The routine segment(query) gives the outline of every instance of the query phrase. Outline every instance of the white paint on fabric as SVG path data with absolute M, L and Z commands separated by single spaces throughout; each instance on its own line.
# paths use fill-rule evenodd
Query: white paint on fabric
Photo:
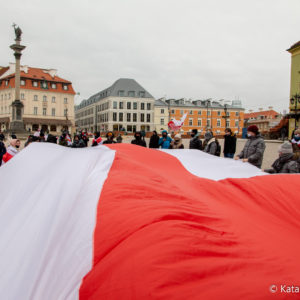
M 206 153 L 202 151 L 189 149 L 162 149 L 160 150 L 171 155 L 177 158 L 189 172 L 199 177 L 206 178 L 214 180 L 220 180 L 228 178 L 246 178 L 263 175 L 267 174 L 249 163 L 245 163 L 228 158 L 219 157 Z
M 93 235 L 95 226 L 97 207 L 102 187 L 106 179 L 114 158 L 115 152 L 103 146 L 80 149 L 72 149 L 49 143 L 33 143 L 23 150 L 0 169 L 0 299 L 10 300 L 29 299 L 43 300 L 78 299 L 78 293 L 83 277 L 91 270 L 93 257 Z

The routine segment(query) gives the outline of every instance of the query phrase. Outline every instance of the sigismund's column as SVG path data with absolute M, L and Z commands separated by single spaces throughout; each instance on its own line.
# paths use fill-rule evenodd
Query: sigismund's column
M 23 112 L 24 106 L 22 102 L 20 100 L 20 61 L 22 53 L 22 51 L 27 47 L 20 44 L 21 40 L 22 31 L 21 31 L 20 27 L 16 27 L 16 24 L 13 24 L 13 25 L 15 32 L 15 37 L 16 35 L 15 42 L 17 42 L 9 47 L 13 50 L 14 50 L 15 62 L 16 60 L 15 69 L 15 100 L 11 103 L 12 109 L 12 120 L 10 124 L 10 131 L 14 133 L 20 133 L 25 132 L 24 124 L 23 119 Z

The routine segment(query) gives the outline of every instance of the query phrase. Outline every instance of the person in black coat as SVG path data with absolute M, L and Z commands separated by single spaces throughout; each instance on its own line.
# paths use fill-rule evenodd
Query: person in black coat
M 131 144 L 133 144 L 141 146 L 146 147 L 146 143 L 142 138 L 141 132 L 137 131 L 134 135 L 135 139 L 131 141 Z
M 226 128 L 225 130 L 224 141 L 224 149 L 223 154 L 224 152 L 224 157 L 229 158 L 233 158 L 236 151 L 236 143 L 237 139 L 235 134 L 233 134 L 231 129 L 230 128 Z
M 117 142 L 114 140 L 114 133 L 110 131 L 106 134 L 107 140 L 102 143 L 105 144 L 112 144 Z
M 153 131 L 153 134 L 150 139 L 149 148 L 159 148 L 159 137 L 156 131 Z
M 4 134 L 2 139 L 2 136 L 0 136 L 0 167 L 2 163 L 2 161 L 3 156 L 6 152 L 6 148 L 3 142 L 4 138 Z
M 197 129 L 192 129 L 191 136 L 190 144 L 189 145 L 189 149 L 194 149 L 203 150 L 202 142 L 199 138 L 199 134 Z

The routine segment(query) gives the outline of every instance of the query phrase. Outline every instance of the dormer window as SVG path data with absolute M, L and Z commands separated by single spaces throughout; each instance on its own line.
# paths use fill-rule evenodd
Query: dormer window
M 144 91 L 140 91 L 139 94 L 140 97 L 143 98 L 145 97 L 145 92 Z
M 6 80 L 5 82 L 5 86 L 8 86 L 9 82 L 9 80 Z
M 57 87 L 55 83 L 52 83 L 51 86 L 52 89 L 56 89 Z
M 25 86 L 25 80 L 21 80 L 20 83 L 21 86 Z
M 124 90 L 119 90 L 118 92 L 118 96 L 123 97 L 125 96 L 125 94 Z
M 63 90 L 67 91 L 68 89 L 68 85 L 63 85 Z
M 129 91 L 128 94 L 129 97 L 135 97 L 135 91 Z
M 33 87 L 38 87 L 38 82 L 37 81 L 33 81 L 32 83 Z
M 46 89 L 48 89 L 48 83 L 46 81 L 42 81 L 44 82 L 41 82 L 41 88 Z

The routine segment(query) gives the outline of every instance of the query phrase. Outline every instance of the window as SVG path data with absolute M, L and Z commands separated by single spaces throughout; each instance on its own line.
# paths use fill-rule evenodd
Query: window
M 113 109 L 117 109 L 118 104 L 115 100 L 113 103 Z
M 55 116 L 55 108 L 52 108 L 52 116 Z
M 45 108 L 43 108 L 43 114 L 44 116 L 47 115 L 47 109 Z
M 189 119 L 189 126 L 193 126 L 193 119 Z
M 211 111 L 207 111 L 207 116 L 210 116 L 211 115 Z
M 63 90 L 68 90 L 68 85 L 63 85 Z
M 175 110 L 171 110 L 171 114 L 174 114 L 175 112 Z
M 38 101 L 38 95 L 34 95 L 34 101 Z
M 119 121 L 123 121 L 123 113 L 119 113 Z
M 50 131 L 56 131 L 56 125 L 50 125 Z
M 67 104 L 68 102 L 68 98 L 64 98 L 64 104 Z
M 56 102 L 56 98 L 54 97 L 52 97 L 52 103 L 55 103 Z
M 127 113 L 127 122 L 131 122 L 131 114 L 129 113 Z
M 68 109 L 64 109 L 64 116 L 67 117 L 68 115 Z
M 201 115 L 202 113 L 202 111 L 200 109 L 198 112 L 198 115 Z
M 119 102 L 119 109 L 123 109 L 123 102 Z
M 137 122 L 137 113 L 133 113 L 133 122 Z
M 226 120 L 226 128 L 229 128 L 230 126 L 230 120 Z
M 189 112 L 190 115 L 193 115 L 193 111 L 191 109 Z
M 46 81 L 42 81 L 44 82 L 41 82 L 41 88 L 46 89 L 48 89 L 48 83 Z
M 118 96 L 123 97 L 125 96 L 125 94 L 124 90 L 119 90 L 118 92 Z
M 235 112 L 235 116 L 239 117 L 237 116 L 239 116 L 239 112 Z
M 145 120 L 145 118 L 143 117 L 145 117 L 143 113 L 139 116 L 141 116 L 141 120 L 139 121 L 144 122 Z
M 145 108 L 145 103 L 141 103 L 141 110 L 144 110 Z
M 132 132 L 132 125 L 127 125 L 127 132 Z
M 38 107 L 34 107 L 34 113 L 33 111 L 34 115 L 37 115 L 38 111 Z
M 51 86 L 52 89 L 56 89 L 57 87 L 55 83 L 52 83 Z
M 47 96 L 44 95 L 43 98 L 43 102 L 47 102 Z
M 127 102 L 127 109 L 131 109 L 131 102 Z
M 113 121 L 117 121 L 117 113 L 115 112 L 113 112 Z
M 200 119 L 198 119 L 197 125 L 200 126 L 202 126 L 202 120 Z
M 217 116 L 221 116 L 221 111 L 217 111 Z
M 219 119 L 217 119 L 217 127 L 221 127 L 221 120 Z
M 135 91 L 129 91 L 128 94 L 129 97 L 135 97 Z
M 151 110 L 151 103 L 147 103 L 147 110 Z
M 211 126 L 210 121 L 211 120 L 207 119 L 207 127 L 210 127 Z
M 5 86 L 8 86 L 9 82 L 7 79 L 5 82 Z
M 133 109 L 136 110 L 137 110 L 137 102 L 133 102 Z
M 226 115 L 229 116 L 230 116 L 230 112 L 227 111 Z
M 143 98 L 145 97 L 145 92 L 144 91 L 140 91 L 139 94 L 140 97 Z
M 160 121 L 160 125 L 164 125 L 164 118 L 161 118 Z
M 25 80 L 21 80 L 20 83 L 21 86 L 25 86 Z
M 237 120 L 235 120 L 235 127 L 239 127 L 239 121 Z
M 151 122 L 151 114 L 147 114 L 147 121 L 148 123 Z
M 164 109 L 161 109 L 161 114 L 164 114 Z
M 24 100 L 25 98 L 25 97 L 24 93 L 21 93 L 21 100 Z
M 33 81 L 32 83 L 33 87 L 38 87 L 38 82 L 37 81 Z
M 180 110 L 180 114 L 183 115 L 184 111 L 183 113 L 183 110 Z

